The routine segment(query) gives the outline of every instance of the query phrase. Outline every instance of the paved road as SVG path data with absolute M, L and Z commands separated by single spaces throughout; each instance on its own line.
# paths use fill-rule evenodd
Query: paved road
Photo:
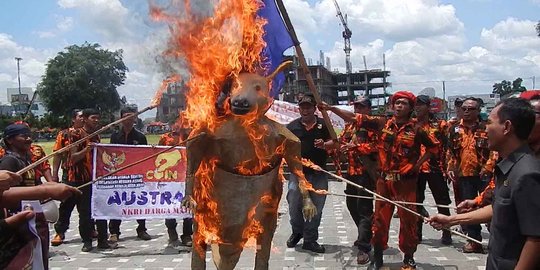
M 50 268 L 54 270 L 69 269 L 190 269 L 190 250 L 186 248 L 176 249 L 167 246 L 167 240 L 166 229 L 162 220 L 147 221 L 148 232 L 154 237 L 149 241 L 137 240 L 135 229 L 138 224 L 134 221 L 127 221 L 122 223 L 122 236 L 118 249 L 111 251 L 94 251 L 87 254 L 80 251 L 82 244 L 78 235 L 77 224 L 78 217 L 75 210 L 72 220 L 72 228 L 67 232 L 65 244 L 57 247 L 51 247 Z M 274 237 L 273 248 L 270 265 L 270 269 L 364 269 L 368 267 L 356 265 L 356 250 L 351 247 L 356 236 L 355 227 L 346 207 L 344 197 L 328 196 L 326 203 L 320 229 L 320 243 L 326 246 L 326 254 L 316 254 L 300 249 L 301 243 L 295 248 L 287 248 L 285 243 L 291 232 L 289 223 L 287 205 L 286 201 L 282 199 L 279 211 L 281 213 L 277 231 Z M 462 269 L 481 270 L 485 268 L 486 254 L 464 254 L 459 251 L 465 241 L 454 236 L 454 246 L 442 246 L 439 241 L 440 233 L 425 225 L 424 232 L 424 240 L 419 246 L 415 257 L 418 264 L 418 269 Z M 400 269 L 402 257 L 397 247 L 399 224 L 398 219 L 393 219 L 390 232 L 389 249 L 384 252 L 384 258 L 387 269 Z M 237 269 L 253 269 L 254 261 L 254 251 L 248 249 L 243 253 Z M 343 183 L 330 181 L 330 192 L 343 194 Z M 208 269 L 216 269 L 210 259 L 210 253 L 207 253 Z M 433 199 L 428 189 L 427 199 L 429 203 L 433 203 Z M 429 213 L 436 213 L 436 208 L 428 208 Z M 487 238 L 488 234 L 484 226 L 483 235 Z M 178 228 L 181 229 L 181 221 Z

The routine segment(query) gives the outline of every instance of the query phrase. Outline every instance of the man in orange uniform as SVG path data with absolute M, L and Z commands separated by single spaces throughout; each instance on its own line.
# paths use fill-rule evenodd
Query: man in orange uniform
M 532 91 L 527 91 L 522 93 L 520 97 L 530 101 L 533 108 L 535 112 L 535 124 L 532 131 L 529 136 L 528 141 L 529 146 L 534 153 L 535 157 L 540 159 L 540 95 Z M 493 193 L 495 186 L 494 178 L 492 178 L 488 185 L 480 195 L 473 200 L 466 200 L 461 203 L 457 206 L 458 213 L 468 212 L 476 208 L 480 208 L 492 204 Z M 495 166 L 494 162 L 495 163 L 498 159 L 498 154 L 494 151 L 492 156 L 488 162 L 488 166 Z
M 69 132 L 82 127 L 83 125 L 82 110 L 74 109 L 72 112 L 72 126 L 66 129 L 60 131 L 57 135 L 55 143 L 53 147 L 53 151 L 57 151 L 66 146 L 67 146 L 69 138 L 68 137 Z M 52 174 L 54 181 L 59 182 L 65 182 L 65 179 L 67 179 L 66 166 L 66 162 L 67 154 L 61 154 L 55 156 L 53 162 Z M 59 175 L 60 167 L 62 170 L 62 177 L 63 177 L 62 181 L 59 181 Z
M 378 146 L 381 169 L 381 176 L 377 181 L 376 187 L 377 193 L 389 199 L 410 202 L 416 202 L 416 183 L 420 166 L 432 156 L 437 154 L 439 142 L 426 131 L 416 125 L 416 121 L 411 116 L 416 100 L 415 95 L 407 91 L 399 91 L 392 96 L 391 101 L 395 115 L 389 120 L 383 118 L 360 114 L 356 115 L 325 104 L 321 104 L 321 109 L 331 110 L 348 122 L 355 121 L 356 125 L 374 131 L 382 131 Z M 375 211 L 372 229 L 373 233 L 372 243 L 374 247 L 374 256 L 373 269 L 380 269 L 383 264 L 383 249 L 387 247 L 389 228 L 394 206 L 384 201 L 375 201 Z M 416 269 L 416 264 L 413 256 L 416 250 L 418 242 L 416 227 L 418 217 L 400 208 L 397 213 L 400 218 L 399 247 L 404 254 L 402 269 Z M 426 154 L 421 157 L 421 145 L 426 146 Z M 407 206 L 413 211 L 417 210 L 415 206 Z
M 481 102 L 475 98 L 471 97 L 465 99 L 462 106 L 463 114 L 463 118 L 458 124 L 454 125 L 449 128 L 448 155 L 448 166 L 447 170 L 449 178 L 458 184 L 461 197 L 456 199 L 456 205 L 467 199 L 474 199 L 484 188 L 482 181 L 481 176 L 488 173 L 486 164 L 490 156 L 490 152 L 487 142 L 487 135 L 485 125 L 479 121 L 479 115 Z M 481 225 L 463 225 L 464 232 L 469 236 L 477 240 L 481 241 Z M 469 241 L 463 248 L 463 253 L 483 253 L 483 248 L 481 244 Z
M 428 183 L 436 203 L 440 205 L 450 205 L 451 201 L 450 199 L 448 186 L 445 177 L 443 173 L 444 155 L 447 144 L 447 123 L 443 120 L 436 119 L 430 111 L 431 98 L 426 95 L 418 95 L 415 109 L 417 124 L 440 142 L 438 155 L 433 156 L 421 166 L 417 184 L 417 203 L 424 203 L 426 185 Z M 442 234 L 441 242 L 445 245 L 452 244 L 451 233 L 445 229 Z M 417 225 L 418 239 L 422 242 L 422 231 L 423 221 L 420 219 Z M 438 207 L 438 213 L 450 216 L 449 208 Z M 425 216 L 429 216 L 428 212 L 423 206 L 419 206 L 418 211 Z M 421 147 L 423 155 L 425 152 L 425 147 Z
M 181 142 L 187 139 L 189 135 L 189 128 L 181 124 L 175 124 L 172 131 L 164 134 L 161 136 L 158 144 L 161 145 L 170 146 L 177 145 Z M 193 218 L 183 218 L 183 233 L 180 237 L 181 243 L 186 246 L 192 246 L 193 222 Z M 169 238 L 169 244 L 174 247 L 179 246 L 178 240 L 179 240 L 177 231 L 176 229 L 177 223 L 176 219 L 165 219 L 165 225 L 166 225 Z
M 100 143 L 99 135 L 96 136 L 89 138 L 78 146 L 73 148 L 68 155 L 66 162 L 66 169 L 67 173 L 66 184 L 75 187 L 79 186 L 92 180 L 91 167 L 92 169 L 92 155 L 90 143 Z M 94 222 L 91 217 L 91 203 L 92 185 L 80 189 L 83 195 L 76 197 L 72 197 L 64 201 L 64 207 L 71 207 L 76 206 L 79 213 L 79 233 L 83 241 L 82 252 L 88 252 L 93 249 L 92 242 L 92 234 Z M 67 143 L 71 144 L 83 138 L 97 130 L 100 117 L 99 111 L 92 109 L 85 109 L 82 111 L 83 125 L 81 128 L 70 130 Z M 107 242 L 107 222 L 104 220 L 96 220 L 95 223 L 98 233 L 98 249 L 106 249 L 115 248 Z M 56 233 L 59 235 L 64 235 L 70 221 L 64 216 L 60 215 L 59 219 L 55 226 Z M 60 213 L 66 213 L 68 212 L 60 208 Z
M 346 126 L 340 138 L 340 150 L 347 156 L 348 164 L 348 179 L 373 191 L 376 179 L 374 175 L 377 171 L 377 142 L 378 138 L 377 133 L 368 130 L 364 128 L 357 129 L 354 122 L 349 122 Z M 370 243 L 372 235 L 371 229 L 373 210 L 373 201 L 370 199 L 365 199 L 353 197 L 346 197 L 346 204 L 351 216 L 357 227 L 358 231 L 358 236 L 353 245 L 358 247 L 357 262 L 360 266 L 369 262 L 369 253 L 371 249 Z M 369 115 L 371 112 L 371 102 L 368 98 L 360 96 L 353 102 L 355 113 Z M 367 192 L 361 190 L 347 183 L 345 193 L 349 195 L 360 196 L 370 196 Z M 371 174 L 367 171 L 371 169 Z

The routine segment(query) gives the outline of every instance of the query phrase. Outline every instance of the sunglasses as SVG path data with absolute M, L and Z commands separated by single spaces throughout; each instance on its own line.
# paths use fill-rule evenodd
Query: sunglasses
M 462 107 L 460 108 L 464 111 L 475 111 L 478 109 L 475 107 Z

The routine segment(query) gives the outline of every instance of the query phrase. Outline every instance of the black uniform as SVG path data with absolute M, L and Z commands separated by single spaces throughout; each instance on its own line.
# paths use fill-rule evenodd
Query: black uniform
M 486 270 L 499 270 L 514 269 L 518 261 L 527 237 L 540 237 L 540 220 L 537 216 L 540 212 L 540 170 L 540 161 L 534 155 L 528 146 L 524 145 L 497 164 L 495 171 L 496 183 L 493 204 L 493 215 L 491 223 L 488 260 Z
M 124 133 L 123 129 L 118 130 L 111 135 L 110 143 L 113 144 L 139 145 L 147 145 L 147 139 L 145 135 L 141 132 L 134 128 L 132 128 L 130 132 L 127 134 Z M 109 225 L 109 232 L 112 234 L 120 235 L 120 228 L 121 220 L 110 220 Z M 145 232 L 147 230 L 145 226 L 145 219 L 140 219 L 136 222 L 138 222 L 137 233 Z

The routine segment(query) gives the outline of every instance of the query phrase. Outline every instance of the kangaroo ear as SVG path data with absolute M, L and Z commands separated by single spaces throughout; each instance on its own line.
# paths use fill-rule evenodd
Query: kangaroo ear
M 266 77 L 266 79 L 268 82 L 272 81 L 275 76 L 286 67 L 294 62 L 291 61 L 289 60 L 280 64 L 270 75 Z

